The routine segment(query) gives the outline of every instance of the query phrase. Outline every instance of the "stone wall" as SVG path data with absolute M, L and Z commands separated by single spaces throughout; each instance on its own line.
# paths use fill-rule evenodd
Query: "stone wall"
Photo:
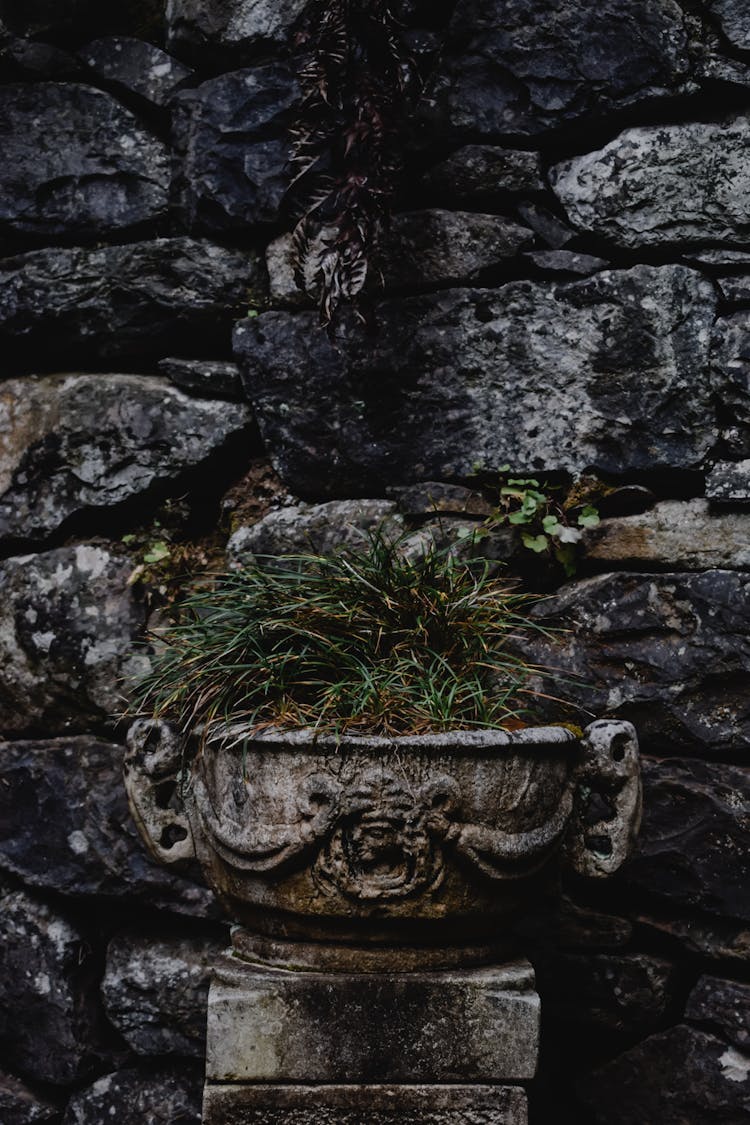
M 405 528 L 469 526 L 487 512 L 482 487 L 504 463 L 559 483 L 591 471 L 607 484 L 602 525 L 588 534 L 575 581 L 538 567 L 511 537 L 496 536 L 492 548 L 530 583 L 555 592 L 544 613 L 563 612 L 572 629 L 553 644 L 555 662 L 580 674 L 590 709 L 636 722 L 645 756 L 645 816 L 639 853 L 605 891 L 571 883 L 558 915 L 528 933 L 544 1003 L 545 1038 L 533 1120 L 581 1125 L 739 1125 L 750 1113 L 750 787 L 746 752 L 750 731 L 750 13 L 743 0 L 408 0 L 413 49 L 435 56 L 435 77 L 414 124 L 406 184 L 395 219 L 375 337 L 345 317 L 334 348 L 290 281 L 289 248 L 277 211 L 288 177 L 286 132 L 299 93 L 285 43 L 304 0 L 183 0 L 71 1 L 5 0 L 0 31 L 0 667 L 0 1047 L 0 1117 L 5 1124 L 198 1121 L 206 966 L 227 935 L 210 895 L 197 881 L 170 876 L 146 856 L 128 816 L 121 780 L 124 684 L 148 659 L 143 630 L 158 623 L 184 576 L 250 552 L 351 542 L 386 517 Z

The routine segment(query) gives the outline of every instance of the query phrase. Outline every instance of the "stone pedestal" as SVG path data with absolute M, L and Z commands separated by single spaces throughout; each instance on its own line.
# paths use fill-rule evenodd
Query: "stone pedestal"
M 540 1007 L 531 966 L 524 960 L 497 966 L 401 971 L 370 971 L 325 971 L 254 964 L 228 954 L 217 968 L 209 997 L 204 1125 L 398 1125 L 462 1125 L 476 1121 L 486 1125 L 526 1125 L 526 1093 L 519 1084 L 533 1079 L 537 1063 Z

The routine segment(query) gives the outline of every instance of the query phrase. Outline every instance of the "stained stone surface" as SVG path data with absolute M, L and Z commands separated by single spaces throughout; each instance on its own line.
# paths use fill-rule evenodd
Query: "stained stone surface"
M 167 487 L 189 469 L 203 464 L 230 439 L 244 433 L 252 419 L 246 406 L 195 399 L 172 387 L 166 380 L 146 376 L 81 374 L 11 380 L 0 384 L 0 432 L 7 440 L 0 450 L 0 541 L 15 538 L 21 526 L 28 540 L 42 540 L 65 524 L 69 517 L 106 509 L 155 487 Z M 92 430 L 91 417 L 96 417 L 98 425 Z
M 0 1071 L 0 1118 L 4 1125 L 37 1125 L 35 1123 L 50 1122 L 57 1118 L 59 1113 L 58 1107 L 46 1097 L 36 1093 L 18 1079 Z
M 187 1063 L 174 1063 L 155 1067 L 129 1068 L 113 1072 L 100 1078 L 89 1087 L 73 1095 L 64 1115 L 62 1125 L 100 1125 L 113 1121 L 121 1125 L 144 1125 L 152 1122 L 159 1125 L 201 1125 L 202 1076 L 200 1066 Z
M 643 761 L 644 795 L 644 816 L 636 853 L 622 871 L 621 878 L 646 901 L 660 902 L 678 911 L 696 910 L 705 914 L 750 922 L 750 770 L 742 767 L 708 763 L 695 759 L 650 760 L 646 757 Z
M 581 1081 L 579 1087 L 581 1096 L 600 1125 L 641 1125 L 645 1122 L 659 1122 L 668 1125 L 746 1125 L 750 1111 L 750 1058 L 714 1036 L 679 1024 L 663 1033 L 652 1036 Z
M 138 39 L 122 36 L 112 36 L 91 41 L 79 51 L 79 56 L 91 72 L 106 83 L 136 95 L 157 106 L 165 106 L 172 94 L 193 74 L 192 69 L 154 45 Z
M 0 232 L 15 232 L 50 239 L 62 234 L 95 236 L 152 222 L 167 214 L 169 171 L 167 148 L 137 120 L 135 116 L 106 93 L 85 85 L 48 83 L 43 85 L 23 84 L 0 87 L 0 142 L 5 156 L 0 170 Z M 51 134 L 56 139 L 52 145 L 46 143 Z
M 3 897 L 0 912 L 0 1036 L 5 1062 L 34 1081 L 64 1084 L 85 1078 L 95 1064 L 100 1046 L 95 1005 L 87 986 L 94 970 L 90 947 L 83 933 L 63 914 L 18 890 Z
M 273 511 L 253 525 L 238 528 L 229 540 L 227 554 L 230 561 L 236 563 L 252 560 L 253 556 L 293 554 L 329 554 L 342 547 L 364 547 L 368 540 L 368 534 L 380 529 L 396 537 L 404 531 L 403 522 L 396 513 L 394 501 L 364 499 L 359 501 L 334 501 L 318 505 L 293 505 Z
M 693 569 L 730 568 L 745 569 L 750 567 L 750 516 L 742 512 L 721 513 L 712 509 L 707 500 L 700 498 L 687 501 L 663 501 L 644 513 L 605 521 L 585 534 L 584 543 L 586 557 L 597 562 Z
M 156 863 L 147 853 L 130 815 L 122 779 L 123 747 L 85 735 L 76 737 L 41 740 L 22 740 L 0 743 L 0 869 L 20 878 L 25 885 L 56 894 L 116 899 L 183 914 L 218 915 L 211 892 L 203 885 Z
M 168 42 L 175 46 L 217 46 L 247 49 L 269 44 L 282 45 L 288 40 L 292 27 L 305 8 L 306 0 L 167 0 L 166 13 Z
M 203 1125 L 360 1125 L 364 1120 L 370 1125 L 515 1125 L 527 1125 L 526 1096 L 522 1088 L 505 1086 L 377 1085 L 324 1086 L 208 1085 L 205 1090 Z
M 743 242 L 749 239 L 748 201 L 750 197 L 750 175 L 747 157 L 750 150 L 750 119 L 745 114 L 728 121 L 639 127 L 627 129 L 602 149 L 579 156 L 551 168 L 551 184 L 574 226 L 607 238 L 617 245 L 632 248 L 687 243 Z
M 672 0 L 606 0 L 593 6 L 588 0 L 555 0 L 543 5 L 534 0 L 460 0 L 454 11 L 451 28 L 455 45 L 445 63 L 446 76 L 437 93 L 452 128 L 486 136 L 532 135 L 585 117 L 691 89 L 691 23 L 685 11 Z
M 235 345 L 249 398 L 277 470 L 290 488 L 307 499 L 361 494 L 417 480 L 452 480 L 470 475 L 478 464 L 490 471 L 508 462 L 518 471 L 538 468 L 580 470 L 592 465 L 617 473 L 668 467 L 693 468 L 701 464 L 717 433 L 707 371 L 708 344 L 715 297 L 710 283 L 683 267 L 638 266 L 626 271 L 609 271 L 569 284 L 514 282 L 496 289 L 458 290 L 382 303 L 378 310 L 381 333 L 365 338 L 359 325 L 347 319 L 333 347 L 311 313 L 270 312 L 236 326 Z
M 536 611 L 545 621 L 564 621 L 569 632 L 553 642 L 544 641 L 527 646 L 534 659 L 567 675 L 563 695 L 595 711 L 628 719 L 636 725 L 643 748 L 680 754 L 689 748 L 710 757 L 726 752 L 744 752 L 750 732 L 750 708 L 747 688 L 750 671 L 749 617 L 750 613 L 750 576 L 726 569 L 692 573 L 610 573 L 569 584 Z
M 748 984 L 715 976 L 705 975 L 700 978 L 689 997 L 685 1013 L 688 1020 L 711 1027 L 730 1040 L 736 1047 L 747 1052 L 750 1047 L 750 988 Z
M 540 193 L 546 188 L 539 153 L 488 145 L 468 145 L 458 149 L 444 161 L 431 168 L 424 178 L 423 186 L 431 194 L 460 202 L 479 200 L 503 200 L 507 195 Z
M 479 280 L 487 272 L 518 256 L 519 252 L 533 240 L 533 232 L 514 221 L 499 216 L 434 209 L 402 213 L 394 216 L 384 243 L 382 269 L 385 284 L 389 287 L 422 287 L 438 284 L 464 284 Z M 284 235 L 270 244 L 266 253 L 272 299 L 286 303 L 298 303 L 305 298 L 295 283 L 292 255 L 292 236 Z M 314 295 L 316 287 L 313 276 L 307 290 Z M 325 242 L 322 237 L 318 242 L 322 251 Z
M 174 99 L 174 142 L 183 160 L 179 181 L 181 208 L 189 224 L 197 229 L 215 232 L 245 228 L 250 224 L 278 221 L 278 209 L 289 181 L 287 166 L 290 154 L 288 131 L 294 107 L 300 95 L 297 80 L 290 66 L 277 62 L 268 62 L 254 67 L 228 73 L 209 80 L 195 89 L 177 94 Z
M 495 968 L 445 972 L 394 974 L 335 974 L 295 973 L 257 967 L 227 968 L 212 985 L 208 1002 L 207 1080 L 233 1082 L 403 1083 L 520 1080 L 533 1078 L 538 1054 L 539 1004 L 529 963 L 520 962 Z
M 266 288 L 265 272 L 254 252 L 230 249 L 204 241 L 183 237 L 115 246 L 43 249 L 0 261 L 0 339 L 7 362 L 30 363 L 53 360 L 57 369 L 70 356 L 116 358 L 169 353 L 222 354 L 228 327 Z
M 101 988 L 107 1016 L 133 1050 L 140 1055 L 175 1055 L 202 1058 L 205 1051 L 206 1013 L 209 983 L 212 969 L 226 945 L 226 941 L 195 937 L 166 937 L 126 932 L 115 937 L 108 946 L 106 968 Z
M 133 589 L 126 585 L 136 563 L 101 546 L 81 544 L 34 555 L 12 557 L 0 564 L 0 665 L 5 669 L 0 694 L 0 730 L 7 735 L 45 727 L 64 733 L 120 714 L 125 700 L 123 681 L 144 673 L 148 657 L 134 650 L 134 642 L 141 634 L 146 614 Z

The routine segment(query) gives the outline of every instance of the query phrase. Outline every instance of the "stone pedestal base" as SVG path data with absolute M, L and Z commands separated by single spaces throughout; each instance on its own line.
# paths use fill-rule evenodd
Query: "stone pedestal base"
M 526 1094 L 518 1084 L 533 1078 L 537 1063 L 540 1007 L 531 966 L 523 960 L 499 966 L 426 971 L 334 972 L 255 964 L 227 955 L 217 968 L 209 995 L 204 1125 L 405 1125 L 526 1125 Z
M 207 1085 L 205 1093 L 202 1125 L 527 1125 L 526 1094 L 521 1088 L 508 1086 L 352 1085 L 323 1086 Z

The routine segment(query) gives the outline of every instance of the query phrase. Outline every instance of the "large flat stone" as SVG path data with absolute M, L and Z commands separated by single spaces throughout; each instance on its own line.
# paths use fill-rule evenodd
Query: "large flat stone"
M 233 250 L 199 240 L 182 237 L 95 248 L 58 248 L 33 251 L 0 261 L 0 338 L 6 375 L 15 374 L 13 364 L 29 366 L 39 363 L 56 370 L 77 357 L 113 358 L 191 354 L 196 356 L 221 354 L 226 348 L 231 323 L 266 292 L 265 270 L 256 254 L 247 250 Z
M 444 77 L 437 90 L 452 128 L 486 136 L 528 135 L 611 110 L 691 89 L 691 24 L 687 15 L 674 0 L 604 0 L 596 5 L 587 0 L 554 0 L 540 5 L 537 0 L 460 0 L 454 10 L 451 27 L 452 38 L 442 69 Z
M 293 25 L 304 10 L 307 0 L 167 0 L 166 11 L 168 41 L 173 47 L 204 48 L 218 47 L 249 50 L 264 46 L 281 46 L 288 39 Z
M 663 501 L 644 513 L 605 521 L 585 534 L 584 547 L 586 558 L 599 562 L 698 570 L 715 568 L 750 569 L 750 516 L 746 513 L 723 513 L 712 510 L 707 500 L 694 499 L 687 501 Z
M 750 118 L 745 115 L 720 123 L 694 122 L 627 129 L 602 149 L 579 156 L 553 167 L 550 174 L 552 186 L 570 218 L 578 228 L 607 238 L 617 245 L 630 248 L 691 243 L 739 243 L 750 240 L 750 172 L 747 159 L 750 152 Z
M 627 271 L 608 271 L 570 284 L 515 282 L 496 289 L 458 290 L 382 303 L 378 310 L 380 334 L 369 337 L 354 319 L 346 319 L 334 344 L 317 328 L 315 313 L 270 312 L 238 324 L 234 341 L 248 392 L 274 465 L 290 489 L 307 498 L 377 494 L 391 484 L 467 477 L 479 466 L 492 471 L 507 463 L 517 471 L 591 468 L 620 473 L 659 469 L 699 467 L 718 434 L 706 365 L 715 298 L 710 283 L 686 268 L 639 266 Z
M 81 374 L 11 380 L 0 383 L 0 434 L 7 439 L 0 449 L 0 540 L 42 541 L 73 517 L 113 507 L 150 489 L 165 489 L 188 470 L 208 461 L 231 437 L 237 438 L 251 426 L 251 416 L 247 406 L 190 398 L 164 380 L 145 376 Z
M 10 85 L 0 88 L 0 145 L 4 155 L 0 170 L 0 232 L 13 232 L 49 239 L 62 234 L 94 236 L 107 232 L 124 230 L 165 217 L 168 203 L 169 166 L 168 149 L 127 110 L 106 93 L 85 85 L 47 83 Z
M 393 1125 L 527 1125 L 526 1096 L 522 1088 L 505 1086 L 379 1085 L 292 1086 L 238 1085 L 206 1086 L 203 1107 L 203 1125 L 315 1125 Z
M 530 1079 L 535 1073 L 538 1052 L 539 998 L 533 990 L 533 975 L 527 963 L 520 962 L 494 968 L 395 974 L 321 974 L 249 967 L 225 967 L 213 982 L 208 1000 L 207 1079 L 224 1082 L 404 1083 L 518 1080 Z
M 290 505 L 271 512 L 252 525 L 239 527 L 232 535 L 227 546 L 227 556 L 232 563 L 240 563 L 258 556 L 312 553 L 326 555 L 344 547 L 365 548 L 369 535 L 380 529 L 395 538 L 405 530 L 403 520 L 396 514 L 396 505 L 394 501 L 365 499 L 349 501 L 334 501 L 318 505 Z
M 149 664 L 145 653 L 136 651 L 134 642 L 142 635 L 146 611 L 127 581 L 136 564 L 125 555 L 115 555 L 101 546 L 81 544 L 36 555 L 17 556 L 0 563 L 0 665 L 5 670 L 0 688 L 0 732 L 8 734 L 46 728 L 62 733 L 83 729 L 120 715 L 126 700 L 124 682 L 143 674 Z
M 122 778 L 124 750 L 120 745 L 86 736 L 0 743 L 0 872 L 9 872 L 28 886 L 59 895 L 112 900 L 184 914 L 220 916 L 212 894 L 205 886 L 154 861 L 147 853 L 130 815 Z
M 132 94 L 153 105 L 165 106 L 171 96 L 193 73 L 192 69 L 154 45 L 135 38 L 123 36 L 109 36 L 90 42 L 78 52 L 82 61 L 97 78 L 119 90 Z
M 254 67 L 228 73 L 206 81 L 195 89 L 179 93 L 173 100 L 173 137 L 182 159 L 178 183 L 181 208 L 190 227 L 213 232 L 241 229 L 256 223 L 278 222 L 278 210 L 289 181 L 288 164 L 291 154 L 288 130 L 300 92 L 293 70 L 284 63 L 270 62 Z
M 427 171 L 423 181 L 423 188 L 442 202 L 491 201 L 502 201 L 511 196 L 541 193 L 547 189 L 539 153 L 490 145 L 465 145 Z

